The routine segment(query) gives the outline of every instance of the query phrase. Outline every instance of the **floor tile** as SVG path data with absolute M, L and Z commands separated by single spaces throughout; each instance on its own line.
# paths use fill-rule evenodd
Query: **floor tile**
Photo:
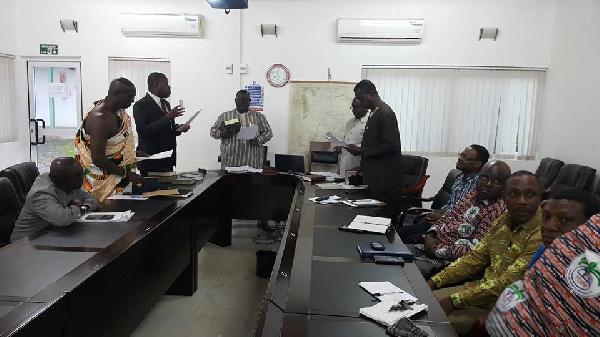
M 254 332 L 258 311 L 232 310 L 224 310 L 205 308 L 201 308 L 196 311 L 193 317 L 184 328 L 180 335 L 182 337 L 252 337 Z

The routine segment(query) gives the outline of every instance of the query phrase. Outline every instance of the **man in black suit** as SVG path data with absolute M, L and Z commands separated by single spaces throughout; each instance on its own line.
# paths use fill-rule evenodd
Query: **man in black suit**
M 177 106 L 171 109 L 170 105 L 166 98 L 170 97 L 171 93 L 171 89 L 166 75 L 159 73 L 151 73 L 148 77 L 148 93 L 134 104 L 133 111 L 139 142 L 137 150 L 146 152 L 150 155 L 170 150 L 174 150 L 172 156 L 168 158 L 140 161 L 137 166 L 143 176 L 147 176 L 149 172 L 170 172 L 176 164 L 176 137 L 189 130 L 189 125 L 184 125 L 180 131 L 176 131 L 179 125 L 175 123 L 174 119 L 182 114 L 185 109 L 181 106 Z
M 351 144 L 345 149 L 353 155 L 361 155 L 361 167 L 365 181 L 372 193 L 373 197 L 386 203 L 389 217 L 393 217 L 399 212 L 402 192 L 403 181 L 402 154 L 397 118 L 390 106 L 383 102 L 377 92 L 375 85 L 370 80 L 362 80 L 354 87 L 355 99 L 359 101 L 363 107 L 370 110 L 369 118 L 367 122 L 360 147 Z

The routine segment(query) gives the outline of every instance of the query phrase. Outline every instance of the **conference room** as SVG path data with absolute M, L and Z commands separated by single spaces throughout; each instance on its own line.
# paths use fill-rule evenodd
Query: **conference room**
M 135 212 L 127 221 L 109 223 L 83 222 L 60 228 L 48 228 L 12 242 L 5 240 L 0 255 L 0 335 L 30 336 L 331 336 L 384 336 L 388 325 L 361 312 L 379 302 L 358 283 L 387 281 L 416 298 L 428 308 L 412 316 L 412 323 L 432 336 L 453 336 L 458 334 L 414 263 L 408 258 L 404 265 L 381 265 L 359 255 L 357 243 L 402 243 L 393 226 L 379 234 L 361 234 L 338 230 L 361 215 L 386 218 L 398 226 L 410 226 L 414 215 L 383 209 L 379 203 L 362 207 L 308 200 L 336 195 L 346 201 L 373 197 L 368 191 L 347 185 L 350 168 L 339 162 L 350 150 L 336 148 L 327 132 L 344 141 L 349 121 L 360 124 L 353 110 L 356 84 L 365 79 L 376 85 L 378 97 L 395 113 L 403 162 L 402 211 L 409 207 L 433 208 L 431 198 L 449 190 L 458 155 L 473 143 L 487 147 L 491 161 L 504 160 L 513 172 L 525 170 L 535 173 L 546 189 L 561 184 L 600 195 L 595 128 L 600 118 L 593 108 L 600 71 L 594 64 L 600 45 L 593 33 L 600 31 L 600 5 L 596 1 L 534 0 L 527 1 L 381 0 L 262 0 L 82 1 L 0 0 L 0 174 L 3 224 L 14 226 L 34 182 L 48 172 L 56 157 L 77 157 L 75 138 L 94 103 L 110 96 L 109 87 L 115 78 L 127 78 L 136 89 L 131 105 L 124 109 L 131 119 L 131 131 L 140 163 L 156 153 L 140 147 L 144 127 L 135 115 L 135 103 L 151 94 L 149 74 L 162 73 L 169 86 L 163 110 L 165 114 L 179 106 L 185 109 L 171 119 L 176 139 L 175 179 L 165 173 L 158 178 L 160 188 L 173 190 L 181 197 L 153 196 L 145 200 L 101 198 L 100 212 Z M 224 171 L 231 156 L 223 150 L 228 140 L 221 127 L 233 119 L 224 114 L 244 109 L 253 115 L 237 121 L 246 132 L 254 131 L 261 166 L 253 174 Z M 287 171 L 313 172 L 337 182 L 315 182 Z M 303 167 L 283 168 L 282 160 L 298 160 L 301 155 Z M 378 114 L 364 104 L 366 121 Z M 261 262 L 274 265 L 259 278 Z M 187 122 L 189 131 L 174 130 Z

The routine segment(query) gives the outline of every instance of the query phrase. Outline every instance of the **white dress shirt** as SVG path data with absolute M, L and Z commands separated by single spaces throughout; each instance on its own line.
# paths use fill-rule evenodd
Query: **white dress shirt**
M 367 115 L 360 119 L 352 118 L 346 123 L 346 130 L 344 136 L 344 141 L 348 144 L 354 144 L 360 147 L 365 129 L 366 123 L 369 117 Z M 343 149 L 340 155 L 339 174 L 344 176 L 346 171 L 351 169 L 360 165 L 361 160 L 361 156 L 354 156 L 347 151 Z

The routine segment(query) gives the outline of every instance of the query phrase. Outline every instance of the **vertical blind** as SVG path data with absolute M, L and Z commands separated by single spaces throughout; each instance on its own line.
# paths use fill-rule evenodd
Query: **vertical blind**
M 3 120 L 0 124 L 0 143 L 7 142 L 16 141 L 16 134 L 14 125 L 17 113 L 15 107 L 16 103 L 15 92 L 15 61 L 14 57 L 0 54 L 0 120 Z
M 171 72 L 171 66 L 170 61 L 166 60 L 142 59 L 120 58 L 109 58 L 109 82 L 116 78 L 123 77 L 128 79 L 136 86 L 136 101 L 144 97 L 148 89 L 147 86 L 147 78 L 150 73 L 157 72 L 165 74 L 170 84 Z M 128 111 L 132 119 L 132 126 L 134 134 L 137 134 L 132 112 L 130 107 Z M 136 136 L 135 141 L 136 145 L 138 144 L 138 140 Z
M 397 115 L 403 152 L 442 156 L 455 155 L 471 144 L 479 144 L 484 146 L 497 158 L 533 159 L 537 149 L 537 123 L 542 105 L 545 79 L 545 69 L 493 68 L 401 68 L 363 67 L 362 78 L 371 80 L 375 84 L 382 99 L 391 106 Z

